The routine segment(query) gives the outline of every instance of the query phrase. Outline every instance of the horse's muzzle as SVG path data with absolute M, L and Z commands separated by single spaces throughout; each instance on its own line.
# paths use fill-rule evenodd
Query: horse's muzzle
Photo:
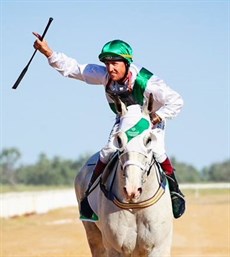
M 140 197 L 142 193 L 142 189 L 141 187 L 134 189 L 136 188 L 131 188 L 126 186 L 122 189 L 124 189 L 125 200 L 126 198 L 127 202 L 137 202 L 137 201 Z

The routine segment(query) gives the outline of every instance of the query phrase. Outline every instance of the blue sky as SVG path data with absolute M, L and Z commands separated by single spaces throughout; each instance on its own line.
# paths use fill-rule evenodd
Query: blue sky
M 48 157 L 60 156 L 64 158 L 75 159 L 86 153 L 93 153 L 101 149 L 106 142 L 114 120 L 114 115 L 108 107 L 102 86 L 88 85 L 73 79 L 64 78 L 49 66 L 45 57 L 39 53 L 36 54 L 25 76 L 16 91 L 11 88 L 32 55 L 34 38 L 32 31 L 42 33 L 50 16 L 54 19 L 45 38 L 53 49 L 77 59 L 79 63 L 99 63 L 97 56 L 105 43 L 113 39 L 121 39 L 126 41 L 133 47 L 135 63 L 142 65 L 166 81 L 171 87 L 182 95 L 185 105 L 179 116 L 169 121 L 166 134 L 166 152 L 178 160 L 192 165 L 199 169 L 216 162 L 221 162 L 229 158 L 229 24 L 230 6 L 229 1 L 86 1 L 1 1 L 1 72 L 0 76 L 1 92 L 1 148 L 16 147 L 22 152 L 22 163 L 35 163 L 40 153 L 46 153 Z

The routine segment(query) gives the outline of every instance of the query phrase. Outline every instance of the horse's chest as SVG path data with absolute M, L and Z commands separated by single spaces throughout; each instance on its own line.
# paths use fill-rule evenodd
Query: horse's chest
M 105 235 L 104 240 L 111 246 L 115 249 L 120 252 L 120 251 L 127 254 L 127 255 L 136 252 L 145 252 L 154 247 L 154 242 L 153 237 L 151 234 L 151 230 L 149 224 L 146 225 L 142 223 L 137 224 L 135 219 L 125 217 L 127 218 L 125 219 L 120 219 L 120 222 L 112 225 L 111 223 L 107 226 Z M 139 255 L 135 255 L 138 256 L 142 256 L 141 254 Z

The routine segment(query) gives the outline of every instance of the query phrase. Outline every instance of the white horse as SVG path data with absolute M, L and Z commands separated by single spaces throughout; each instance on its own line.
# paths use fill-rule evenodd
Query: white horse
M 153 101 L 150 94 L 150 99 L 142 108 L 138 105 L 133 105 L 126 108 L 122 102 L 117 101 L 116 107 L 120 115 L 120 124 L 119 131 L 114 138 L 114 145 L 118 149 L 118 153 L 112 159 L 105 170 L 102 176 L 94 183 L 93 188 L 88 198 L 91 207 L 100 219 L 96 223 L 83 221 L 84 226 L 91 251 L 93 257 L 170 257 L 173 227 L 173 219 L 170 194 L 167 186 L 165 187 L 166 181 L 165 177 L 159 170 L 158 166 L 153 158 L 152 147 L 156 138 L 151 131 L 151 123 L 149 118 L 149 114 Z M 78 174 L 75 180 L 75 189 L 78 202 L 83 198 L 98 157 L 98 153 L 91 157 Z

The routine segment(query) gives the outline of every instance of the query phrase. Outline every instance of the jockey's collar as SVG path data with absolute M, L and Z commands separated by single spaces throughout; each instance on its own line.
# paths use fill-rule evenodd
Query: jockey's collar
M 123 79 L 116 82 L 121 85 L 125 85 L 125 83 L 128 87 L 128 91 L 131 92 L 132 90 L 131 80 L 132 74 L 129 70 L 128 73 L 125 77 L 124 79 Z

